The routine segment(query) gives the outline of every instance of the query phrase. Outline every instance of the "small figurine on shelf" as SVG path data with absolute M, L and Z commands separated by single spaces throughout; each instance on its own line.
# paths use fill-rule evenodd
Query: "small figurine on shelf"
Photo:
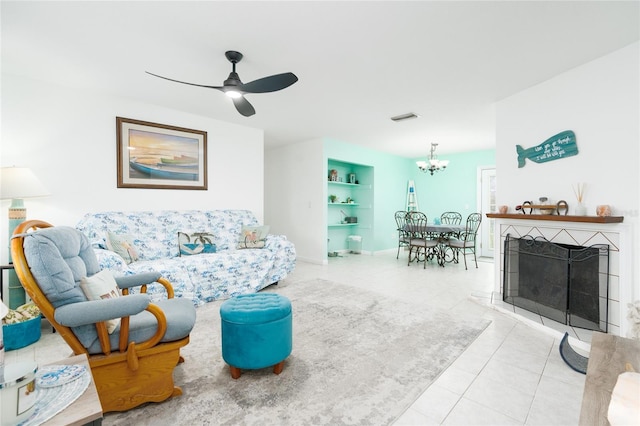
M 596 209 L 596 212 L 597 216 L 602 217 L 612 216 L 611 215 L 611 209 L 609 205 L 598 205 Z
M 337 170 L 333 169 L 331 171 L 330 169 L 329 180 L 332 181 L 337 182 L 338 180 L 338 174 Z

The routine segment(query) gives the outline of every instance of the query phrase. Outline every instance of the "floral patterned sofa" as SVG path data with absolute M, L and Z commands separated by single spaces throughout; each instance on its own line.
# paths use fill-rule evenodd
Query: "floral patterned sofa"
M 109 269 L 117 276 L 153 271 L 159 272 L 173 284 L 176 297 L 191 299 L 196 306 L 215 300 L 228 298 L 240 294 L 256 292 L 284 278 L 295 269 L 296 255 L 295 246 L 282 235 L 267 235 L 263 248 L 238 249 L 243 227 L 259 225 L 253 213 L 247 210 L 213 210 L 209 211 L 193 210 L 185 211 L 165 210 L 131 212 L 115 211 L 86 214 L 76 227 L 88 237 L 94 248 L 102 269 Z M 206 232 L 215 246 L 216 253 L 203 253 L 187 256 L 179 254 L 178 232 Z M 115 234 L 130 237 L 137 259 L 128 263 L 122 256 L 107 248 L 108 239 Z M 147 288 L 153 299 L 164 297 L 162 286 L 156 284 Z

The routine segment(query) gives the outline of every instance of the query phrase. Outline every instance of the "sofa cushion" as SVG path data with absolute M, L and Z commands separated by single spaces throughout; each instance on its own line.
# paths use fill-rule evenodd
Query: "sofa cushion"
M 269 232 L 270 227 L 268 225 L 264 226 L 242 226 L 240 237 L 237 248 L 241 249 L 264 248 L 265 246 L 266 238 Z
M 126 234 L 116 234 L 112 232 L 107 232 L 105 241 L 108 249 L 120 255 L 124 259 L 127 264 L 137 261 L 139 256 L 135 247 L 133 237 Z
M 216 246 L 213 242 L 214 234 L 210 232 L 178 232 L 179 256 L 185 256 L 206 253 L 216 253 Z

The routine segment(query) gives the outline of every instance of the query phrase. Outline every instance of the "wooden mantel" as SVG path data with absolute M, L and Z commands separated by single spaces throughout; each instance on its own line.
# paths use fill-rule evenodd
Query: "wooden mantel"
M 598 216 L 583 216 L 561 215 L 526 214 L 520 213 L 515 214 L 511 213 L 502 214 L 496 213 L 488 213 L 485 215 L 489 218 L 509 219 L 526 220 L 550 221 L 565 222 L 601 223 L 619 223 L 623 222 L 624 216 L 606 216 L 602 217 Z

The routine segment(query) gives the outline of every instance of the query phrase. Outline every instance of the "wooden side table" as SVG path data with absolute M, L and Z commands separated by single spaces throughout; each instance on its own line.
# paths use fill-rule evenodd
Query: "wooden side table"
M 66 408 L 43 424 L 47 426 L 62 426 L 66 425 L 75 426 L 85 425 L 100 426 L 102 422 L 103 415 L 102 408 L 92 375 L 91 382 L 83 394 L 76 400 Z M 66 364 L 77 364 L 84 365 L 91 374 L 91 370 L 86 355 L 82 354 L 51 363 L 54 365 Z
M 603 333 L 593 332 L 584 390 L 579 425 L 586 425 L 609 426 L 607 416 L 611 395 L 616 383 L 619 374 L 625 372 L 625 363 L 631 363 L 635 369 L 640 368 L 640 341 Z

